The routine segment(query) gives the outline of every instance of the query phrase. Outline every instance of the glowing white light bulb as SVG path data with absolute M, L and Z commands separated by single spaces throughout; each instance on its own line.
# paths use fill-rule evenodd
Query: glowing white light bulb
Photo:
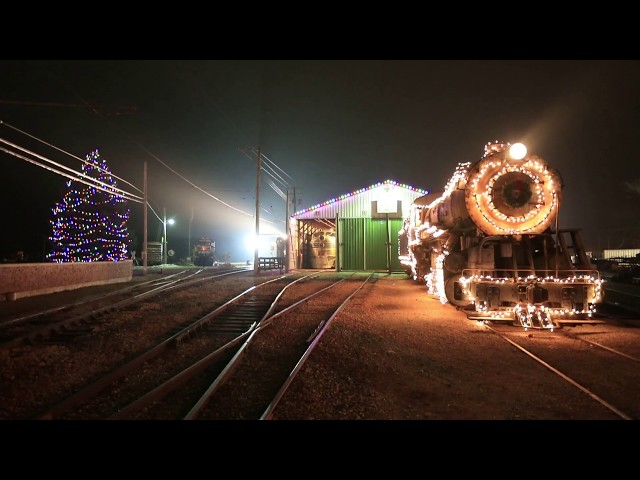
M 527 153 L 527 149 L 525 145 L 521 143 L 516 143 L 511 146 L 509 152 L 512 159 L 518 160 L 523 159 L 526 155 Z

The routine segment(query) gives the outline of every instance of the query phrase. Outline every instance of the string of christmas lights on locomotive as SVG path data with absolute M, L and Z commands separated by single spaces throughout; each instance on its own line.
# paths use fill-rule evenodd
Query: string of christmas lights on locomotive
M 441 302 L 464 306 L 473 305 L 478 313 L 493 317 L 516 318 L 526 327 L 536 322 L 546 328 L 553 328 L 552 315 L 557 318 L 575 315 L 591 316 L 603 298 L 602 282 L 595 267 L 585 261 L 586 255 L 577 229 L 553 230 L 551 225 L 557 220 L 561 199 L 562 183 L 559 173 L 538 156 L 528 155 L 525 145 L 494 141 L 486 143 L 483 157 L 476 162 L 459 163 L 442 194 L 426 195 L 416 200 L 398 235 L 406 239 L 407 252 L 401 252 L 400 259 L 408 274 L 426 284 L 428 293 L 438 296 Z M 553 232 L 556 236 L 570 234 L 583 270 L 567 265 L 560 271 L 558 267 L 559 258 L 558 239 L 553 240 L 556 268 L 548 268 L 548 258 L 553 252 L 548 246 Z M 525 303 L 522 298 L 548 295 L 547 301 Z M 580 297 L 570 309 L 566 298 L 551 302 L 559 295 L 575 298 Z M 498 261 L 511 261 L 513 268 L 499 267 Z M 487 261 L 483 256 L 485 247 L 493 247 Z M 518 263 L 525 254 L 529 263 L 523 266 Z M 522 276 L 517 272 L 525 270 L 537 273 Z M 534 242 L 544 242 L 539 250 L 534 250 Z M 535 264 L 543 260 L 547 268 L 541 268 Z M 544 258 L 533 256 L 543 250 Z M 510 274 L 512 276 L 495 276 L 495 273 Z M 503 302 L 498 306 L 494 296 Z

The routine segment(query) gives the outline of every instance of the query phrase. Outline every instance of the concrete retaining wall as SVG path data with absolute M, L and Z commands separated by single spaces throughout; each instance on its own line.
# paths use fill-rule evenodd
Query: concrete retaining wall
M 59 263 L 0 264 L 0 301 L 45 294 L 91 286 L 131 281 L 133 272 L 133 262 L 129 260 L 115 262 Z

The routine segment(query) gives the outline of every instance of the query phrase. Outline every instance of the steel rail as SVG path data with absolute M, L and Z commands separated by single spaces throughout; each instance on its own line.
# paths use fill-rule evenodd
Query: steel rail
M 284 275 L 251 287 L 226 302 L 214 310 L 153 347 L 147 350 L 141 354 L 78 391 L 39 415 L 36 419 L 51 420 L 85 400 L 92 397 L 139 366 L 172 348 L 184 338 L 191 335 L 192 331 L 209 321 L 234 303 L 240 298 L 259 287 L 279 280 L 291 275 Z
M 174 391 L 180 386 L 216 362 L 224 354 L 249 336 L 255 328 L 258 322 L 254 322 L 249 329 L 233 339 L 164 382 L 134 401 L 122 408 L 115 414 L 108 418 L 116 420 L 128 418 L 148 405 L 163 398 L 170 393 Z M 319 275 L 317 273 L 313 273 L 302 277 L 287 285 L 279 292 L 276 298 L 263 318 L 267 318 L 284 292 L 293 285 L 308 278 Z
M 503 339 L 508 342 L 527 355 L 557 375 L 561 378 L 575 387 L 611 411 L 616 415 L 625 420 L 633 420 L 633 418 L 627 415 L 595 394 L 585 387 L 581 385 L 557 369 L 553 367 L 540 358 L 535 355 L 531 352 L 508 338 L 505 335 L 488 325 L 484 324 L 485 327 Z
M 288 377 L 271 402 L 260 417 L 260 420 L 270 420 L 273 416 L 273 411 L 306 361 L 317 345 L 321 337 L 327 330 L 332 322 L 338 314 L 366 284 L 374 274 L 372 272 L 359 287 L 346 299 L 340 305 L 326 322 L 322 321 L 318 330 L 312 335 L 313 339 L 298 362 Z

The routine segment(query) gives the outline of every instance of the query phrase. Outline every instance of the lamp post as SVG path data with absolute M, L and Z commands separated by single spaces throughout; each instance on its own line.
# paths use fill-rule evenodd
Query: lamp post
M 166 214 L 166 208 L 163 207 L 163 226 L 164 230 L 163 243 L 163 251 L 162 249 L 163 258 L 162 260 L 163 264 L 167 264 L 167 223 L 171 225 L 175 223 L 174 219 L 168 219 L 167 221 Z

